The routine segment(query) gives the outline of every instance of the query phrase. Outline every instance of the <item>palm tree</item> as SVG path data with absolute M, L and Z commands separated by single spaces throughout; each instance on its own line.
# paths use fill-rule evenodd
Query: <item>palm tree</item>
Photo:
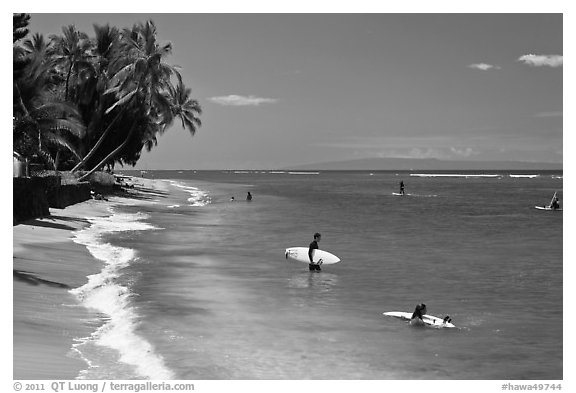
M 168 90 L 169 100 L 171 103 L 171 118 L 165 120 L 166 128 L 171 125 L 174 117 L 180 118 L 183 129 L 188 129 L 192 136 L 195 134 L 197 127 L 200 127 L 202 123 L 198 115 L 202 115 L 202 110 L 198 100 L 190 98 L 191 89 L 185 87 L 181 78 L 178 78 L 178 83 L 175 87 L 170 85 Z
M 28 35 L 29 31 L 27 28 L 30 18 L 29 14 L 19 13 L 21 14 L 13 14 L 13 79 L 14 113 L 20 112 L 25 113 L 26 109 L 22 101 L 19 89 L 15 81 L 22 76 L 23 71 L 30 61 L 24 48 L 17 43 Z
M 36 33 L 31 38 L 24 41 L 23 46 L 27 53 L 34 56 L 35 60 L 44 61 L 49 60 L 46 58 L 50 55 L 51 47 L 51 43 L 45 40 L 44 36 L 40 33 Z
M 111 112 L 115 107 L 123 105 L 138 93 L 140 100 L 151 109 L 168 110 L 169 104 L 166 99 L 164 92 L 170 84 L 170 79 L 173 74 L 177 74 L 176 68 L 164 62 L 164 58 L 171 54 L 172 47 L 171 42 L 160 46 L 156 39 L 156 28 L 152 20 L 142 24 L 134 25 L 132 29 L 123 29 L 122 38 L 120 45 L 120 52 L 126 54 L 116 58 L 115 66 L 117 70 L 111 80 L 111 87 L 107 92 L 115 93 L 118 99 L 116 103 L 107 109 L 107 113 Z
M 72 170 L 73 173 L 88 164 L 122 115 L 122 111 L 117 111 L 112 118 L 105 113 L 106 109 L 116 101 L 113 94 L 105 94 L 109 82 L 110 66 L 116 56 L 122 56 L 117 50 L 120 34 L 116 27 L 94 25 L 95 37 L 92 41 L 92 68 L 90 78 L 85 78 L 84 83 L 79 85 L 78 98 L 78 104 L 83 113 L 83 117 L 87 125 L 87 136 L 83 147 L 89 152 L 83 158 Z
M 79 155 L 73 140 L 83 136 L 85 129 L 79 119 L 79 115 L 74 107 L 68 103 L 57 99 L 57 92 L 59 80 L 54 70 L 52 60 L 46 55 L 49 51 L 49 45 L 41 35 L 36 35 L 31 39 L 25 41 L 23 46 L 17 52 L 27 59 L 24 66 L 14 80 L 14 143 L 30 155 L 37 154 L 57 170 L 58 168 L 57 160 L 52 157 L 50 150 L 55 147 L 58 149 L 62 147 L 69 151 L 79 159 Z M 31 143 L 34 139 L 38 143 Z
M 91 44 L 89 38 L 85 33 L 77 31 L 74 25 L 70 25 L 62 28 L 63 36 L 51 35 L 50 37 L 53 43 L 56 64 L 66 70 L 65 75 L 66 75 L 65 94 L 64 99 L 69 100 L 70 82 L 73 70 L 77 76 L 83 67 L 90 67 L 90 54 Z
M 30 19 L 30 15 L 23 13 L 14 13 L 13 16 L 13 44 L 25 37 L 29 32 L 27 28 Z
M 176 69 L 162 60 L 171 53 L 172 47 L 170 43 L 161 45 L 156 41 L 156 27 L 152 21 L 135 25 L 130 29 L 124 29 L 121 35 L 119 52 L 124 55 L 115 58 L 111 65 L 114 74 L 110 81 L 110 87 L 104 94 L 114 94 L 117 101 L 104 112 L 108 114 L 117 109 L 125 113 L 130 113 L 138 114 L 147 118 L 146 127 L 136 126 L 138 120 L 134 119 L 128 123 L 130 127 L 117 127 L 118 131 L 129 130 L 121 144 L 111 152 L 92 169 L 79 179 L 84 179 L 111 160 L 115 159 L 133 136 L 138 140 L 150 139 L 150 135 L 144 138 L 144 134 L 150 134 L 150 124 L 156 125 L 152 134 L 163 131 L 162 120 L 171 118 L 172 105 L 166 93 L 171 85 L 171 76 L 177 73 Z M 139 137 L 134 136 L 135 132 L 141 132 Z
M 98 60 L 98 68 L 101 73 L 105 73 L 109 64 L 117 54 L 116 52 L 119 36 L 119 30 L 115 27 L 94 25 L 95 37 L 93 41 L 93 51 Z
M 70 83 L 73 72 L 76 80 L 80 80 L 81 71 L 86 68 L 90 68 L 90 52 L 91 44 L 86 34 L 82 32 L 77 31 L 74 25 L 70 25 L 62 28 L 63 36 L 51 35 L 53 50 L 53 57 L 56 67 L 62 69 L 66 79 L 64 93 L 64 101 L 70 100 Z M 56 165 L 59 162 L 60 150 L 58 150 L 56 157 Z
M 56 158 L 52 157 L 51 148 L 64 148 L 73 154 L 78 160 L 81 158 L 74 142 L 74 138 L 81 138 L 84 134 L 85 127 L 79 122 L 77 113 L 68 103 L 62 102 L 58 102 L 52 97 L 29 111 L 29 115 L 25 117 L 17 118 L 14 125 L 15 131 L 20 134 L 19 138 L 32 137 L 37 136 L 38 143 L 33 150 L 33 153 L 38 155 L 46 162 L 56 170 L 58 170 L 58 163 Z
M 75 108 L 68 103 L 59 101 L 51 90 L 46 87 L 50 85 L 47 68 L 40 64 L 33 62 L 22 78 L 15 82 L 22 94 L 22 104 L 25 109 L 23 113 L 15 113 L 14 130 L 14 141 L 15 145 L 22 141 L 37 139 L 37 144 L 33 146 L 28 146 L 29 154 L 37 154 L 54 168 L 58 170 L 58 160 L 51 155 L 50 148 L 56 148 L 58 152 L 62 147 L 69 151 L 80 160 L 80 156 L 72 140 L 83 137 L 85 128 L 80 121 L 80 117 Z

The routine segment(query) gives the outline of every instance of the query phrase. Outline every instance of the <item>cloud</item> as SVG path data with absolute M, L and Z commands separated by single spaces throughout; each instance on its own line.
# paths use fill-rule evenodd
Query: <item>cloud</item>
M 265 98 L 253 96 L 227 95 L 229 96 L 222 96 L 212 97 L 208 100 L 220 105 L 227 106 L 258 106 L 262 104 L 272 104 L 277 102 L 277 99 L 269 98 Z
M 478 152 L 474 151 L 475 150 L 469 147 L 463 148 L 450 147 L 450 151 L 457 157 L 470 157 L 476 155 L 478 155 Z
M 468 65 L 469 68 L 476 69 L 480 70 L 485 71 L 492 69 L 501 69 L 501 67 L 489 64 L 483 63 L 479 63 L 475 64 L 472 64 Z
M 541 55 L 527 54 L 529 55 L 524 55 L 518 58 L 518 61 L 522 62 L 528 65 L 538 67 L 546 66 L 553 67 L 559 67 L 563 65 L 563 55 Z
M 410 150 L 405 158 L 412 158 L 423 159 L 434 158 L 439 159 L 446 158 L 444 153 L 441 149 L 435 148 L 421 148 L 415 147 Z

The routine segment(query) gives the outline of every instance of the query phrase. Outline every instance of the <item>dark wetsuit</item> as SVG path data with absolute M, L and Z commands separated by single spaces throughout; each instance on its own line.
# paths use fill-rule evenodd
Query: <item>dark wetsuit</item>
M 423 313 L 426 313 L 426 307 L 424 304 L 421 304 L 417 305 L 413 313 L 411 318 L 412 320 L 416 318 L 422 320 L 423 316 Z
M 319 249 L 318 244 L 316 240 L 314 240 L 314 241 L 310 243 L 308 252 L 309 260 L 312 261 L 313 255 L 314 250 Z M 319 271 L 321 270 L 320 265 L 314 263 L 310 263 L 309 266 L 309 270 L 312 271 Z
M 402 180 L 400 183 L 400 194 L 404 195 L 403 194 L 405 193 L 404 188 L 404 184 Z

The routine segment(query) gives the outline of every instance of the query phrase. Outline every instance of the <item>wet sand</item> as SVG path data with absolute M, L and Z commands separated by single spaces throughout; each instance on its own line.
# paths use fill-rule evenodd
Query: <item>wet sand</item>
M 147 198 L 156 191 L 166 191 L 164 182 L 134 178 L 135 188 L 128 191 L 125 196 L 112 196 L 106 200 L 91 200 L 61 209 L 50 209 L 50 217 L 28 220 L 13 227 L 13 379 L 75 379 L 80 371 L 87 368 L 87 363 L 72 349 L 76 339 L 89 336 L 101 323 L 102 317 L 80 305 L 69 290 L 81 286 L 87 282 L 87 276 L 99 272 L 103 264 L 92 257 L 86 248 L 72 241 L 73 232 L 89 225 L 86 217 L 109 216 L 108 208 L 116 204 L 131 203 L 135 199 Z

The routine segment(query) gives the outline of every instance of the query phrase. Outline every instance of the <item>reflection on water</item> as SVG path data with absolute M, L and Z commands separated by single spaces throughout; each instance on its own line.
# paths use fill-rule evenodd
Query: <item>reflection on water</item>
M 327 305 L 332 304 L 336 300 L 337 286 L 339 278 L 337 274 L 322 272 L 301 272 L 293 275 L 288 281 L 288 288 L 294 290 L 292 298 L 296 305 L 303 303 L 310 305 L 310 302 L 321 305 Z
M 333 289 L 331 288 L 338 283 L 338 275 L 331 273 L 320 272 L 322 273 L 314 272 L 295 273 L 288 281 L 288 288 L 310 288 L 315 290 L 321 293 L 329 292 Z

